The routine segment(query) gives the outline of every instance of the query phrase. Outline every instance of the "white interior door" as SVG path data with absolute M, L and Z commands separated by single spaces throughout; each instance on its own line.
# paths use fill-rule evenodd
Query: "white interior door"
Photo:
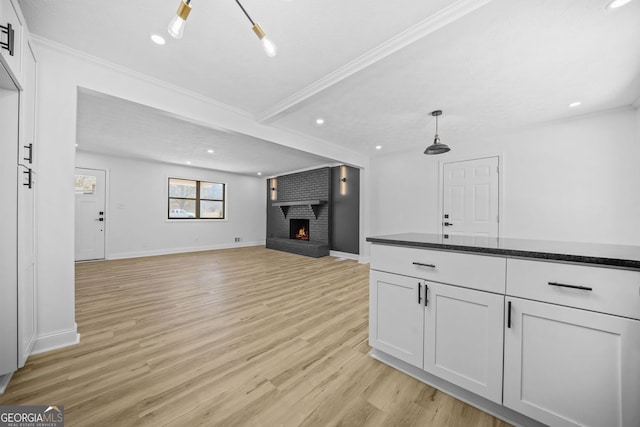
M 76 168 L 75 183 L 75 261 L 105 259 L 105 228 L 106 224 L 105 205 L 105 182 L 106 172 L 102 170 Z
M 498 223 L 499 205 L 499 157 L 489 157 L 480 159 L 443 163 L 443 196 L 442 233 L 445 237 L 458 235 L 463 236 L 498 237 L 499 231 Z

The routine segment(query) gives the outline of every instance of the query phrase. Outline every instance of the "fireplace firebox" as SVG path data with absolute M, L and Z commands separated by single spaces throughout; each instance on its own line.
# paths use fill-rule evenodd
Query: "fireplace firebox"
M 291 219 L 290 222 L 290 236 L 289 234 L 290 239 L 304 240 L 308 241 L 310 237 L 309 228 L 309 219 Z

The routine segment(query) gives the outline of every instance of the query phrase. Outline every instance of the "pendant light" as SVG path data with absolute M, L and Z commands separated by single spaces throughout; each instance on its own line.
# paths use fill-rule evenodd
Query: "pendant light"
M 180 4 L 175 17 L 169 22 L 168 31 L 171 36 L 177 39 L 182 38 L 186 21 L 191 11 L 190 0 L 181 0 Z M 257 22 L 255 23 L 238 0 L 235 0 L 238 5 L 252 25 L 252 29 L 262 43 L 265 53 L 270 57 L 276 56 L 277 52 L 277 47 L 266 35 L 264 31 Z
M 447 145 L 440 142 L 438 131 L 438 116 L 442 115 L 442 110 L 436 110 L 430 114 L 436 118 L 436 131 L 433 144 L 429 146 L 425 149 L 424 154 L 431 155 L 440 154 L 445 153 L 450 151 L 450 149 Z

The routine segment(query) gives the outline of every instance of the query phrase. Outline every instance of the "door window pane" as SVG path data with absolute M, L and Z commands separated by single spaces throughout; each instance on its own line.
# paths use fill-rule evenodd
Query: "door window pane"
M 97 181 L 97 177 L 95 176 L 76 174 L 75 177 L 75 194 L 83 194 L 90 195 L 94 194 L 96 186 Z

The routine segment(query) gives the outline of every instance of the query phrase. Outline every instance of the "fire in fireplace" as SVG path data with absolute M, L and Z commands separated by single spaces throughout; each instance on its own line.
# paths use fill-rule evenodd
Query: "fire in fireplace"
M 310 237 L 309 228 L 309 219 L 290 219 L 290 238 L 292 239 L 303 240 L 308 241 Z

